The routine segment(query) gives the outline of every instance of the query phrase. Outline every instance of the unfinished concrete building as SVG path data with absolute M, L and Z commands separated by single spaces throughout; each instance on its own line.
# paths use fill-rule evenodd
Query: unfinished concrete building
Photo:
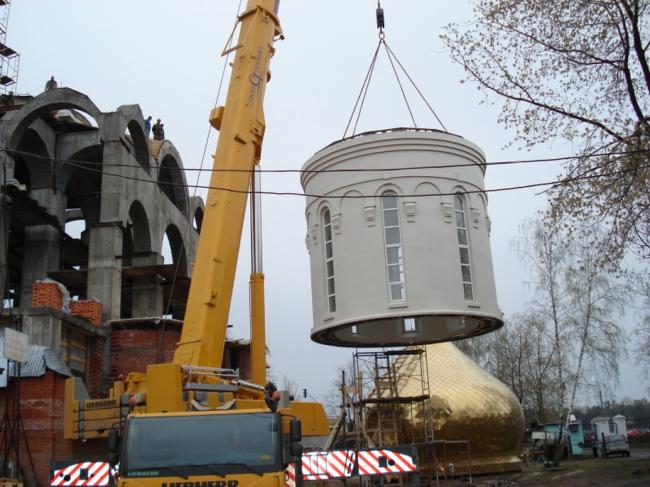
M 2 328 L 10 326 L 30 335 L 29 364 L 24 366 L 21 374 L 24 385 L 20 403 L 35 476 L 41 484 L 45 484 L 50 461 L 74 456 L 74 445 L 62 439 L 63 383 L 69 374 L 84 378 L 91 395 L 101 394 L 118 374 L 144 370 L 145 364 L 170 360 L 179 336 L 195 249 L 203 213 L 202 199 L 189 196 L 181 157 L 171 141 L 152 141 L 146 135 L 143 115 L 138 105 L 125 105 L 112 112 L 101 112 L 88 96 L 68 88 L 50 89 L 37 96 L 2 96 L 0 100 L 0 181 L 2 185 L 0 204 L 0 293 L 3 297 Z M 0 394 L 7 404 L 12 382 L 6 380 L 10 367 L 0 375 Z M 84 302 L 96 303 L 101 312 L 94 317 L 82 308 Z M 173 263 L 165 261 L 162 254 L 167 240 Z M 66 288 L 73 300 L 69 303 L 64 292 Z M 46 293 L 55 286 L 53 296 Z M 28 456 L 21 455 L 24 466 Z

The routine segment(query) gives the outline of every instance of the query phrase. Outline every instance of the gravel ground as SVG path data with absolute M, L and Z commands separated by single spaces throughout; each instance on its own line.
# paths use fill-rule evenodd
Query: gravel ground
M 630 457 L 588 458 L 577 460 L 569 460 L 562 462 L 560 466 L 555 468 L 546 468 L 540 464 L 524 465 L 521 473 L 497 477 L 475 477 L 472 484 L 457 483 L 454 485 L 474 485 L 478 487 L 540 487 L 544 486 L 561 487 L 645 487 L 650 486 L 650 448 L 632 449 Z

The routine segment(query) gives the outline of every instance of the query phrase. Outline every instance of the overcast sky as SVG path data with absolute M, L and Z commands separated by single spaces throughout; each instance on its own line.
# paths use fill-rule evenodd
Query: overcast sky
M 22 55 L 17 93 L 37 95 L 52 74 L 61 85 L 87 94 L 104 113 L 126 104 L 139 104 L 144 114 L 163 119 L 167 138 L 178 148 L 186 168 L 199 168 L 208 130 L 208 114 L 215 102 L 223 60 L 219 55 L 234 24 L 239 0 L 116 0 L 108 1 L 68 0 L 13 0 L 6 43 Z M 278 43 L 265 103 L 267 127 L 262 160 L 262 169 L 298 169 L 313 153 L 341 137 L 378 41 L 374 15 L 377 0 L 282 0 L 280 16 L 286 39 Z M 448 129 L 480 145 L 489 161 L 571 154 L 572 147 L 560 143 L 528 152 L 504 147 L 513 136 L 496 123 L 498 108 L 481 102 L 475 86 L 459 83 L 463 71 L 452 63 L 439 38 L 443 26 L 450 22 L 464 23 L 472 13 L 469 1 L 381 0 L 386 14 L 386 39 Z M 308 255 L 305 246 L 304 199 L 296 196 L 264 196 L 263 201 L 268 346 L 275 376 L 289 376 L 298 389 L 307 388 L 313 398 L 322 399 L 331 391 L 338 367 L 350 359 L 352 351 L 312 343 L 308 335 L 312 322 Z M 545 196 L 535 189 L 490 193 L 488 210 L 492 220 L 492 249 L 499 304 L 506 317 L 525 308 L 530 295 L 527 272 L 520 263 L 512 243 L 523 221 L 545 207 Z M 412 125 L 386 57 L 380 57 L 358 131 Z M 486 188 L 498 188 L 552 180 L 562 172 L 558 165 L 546 163 L 489 167 L 486 177 Z M 243 244 L 230 322 L 234 324 L 232 337 L 248 337 L 248 246 Z M 647 397 L 647 383 L 640 379 L 640 371 L 628 359 L 622 367 L 621 385 L 616 397 Z M 263 189 L 270 191 L 301 192 L 298 174 L 264 176 Z M 441 128 L 411 91 L 410 97 L 419 127 Z M 212 132 L 205 164 L 210 167 L 216 139 Z M 194 183 L 197 174 L 191 171 L 186 179 Z

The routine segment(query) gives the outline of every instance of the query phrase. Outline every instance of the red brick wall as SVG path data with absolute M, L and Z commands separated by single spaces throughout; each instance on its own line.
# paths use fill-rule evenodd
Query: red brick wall
M 88 356 L 88 376 L 86 381 L 86 386 L 90 396 L 95 398 L 104 396 L 107 392 L 107 385 L 102 383 L 103 358 L 104 354 L 104 338 L 98 337 L 93 337 L 89 339 Z
M 180 338 L 180 327 L 167 325 L 164 330 L 161 328 L 144 325 L 138 326 L 114 328 L 111 333 L 110 344 L 110 359 L 109 382 L 114 381 L 120 373 L 125 376 L 130 372 L 146 372 L 146 366 L 150 364 L 171 362 L 176 345 Z
M 50 464 L 53 460 L 70 459 L 73 453 L 72 441 L 63 440 L 63 410 L 65 383 L 65 377 L 48 370 L 44 376 L 36 378 L 22 378 L 20 384 L 20 410 L 29 448 L 34 465 L 34 471 L 39 485 L 48 485 Z M 24 439 L 21 435 L 20 461 L 23 471 L 31 471 L 28 453 Z M 0 390 L 0 398 L 5 405 L 8 395 L 12 395 L 16 382 L 12 380 L 9 388 Z
M 34 465 L 35 474 L 39 485 L 48 485 L 50 465 L 54 460 L 88 460 L 106 458 L 107 444 L 105 439 L 84 442 L 63 440 L 63 421 L 65 377 L 48 370 L 42 378 L 24 378 L 21 382 L 21 413 Z M 157 325 L 141 324 L 127 327 L 123 325 L 112 330 L 110 341 L 110 372 L 109 383 L 116 379 L 118 374 L 126 374 L 133 371 L 145 372 L 147 364 L 171 362 L 176 345 L 180 338 L 180 326 L 167 324 L 164 330 Z M 105 396 L 101 382 L 103 355 L 103 337 L 90 338 L 87 387 L 92 398 Z M 248 364 L 248 347 L 237 349 L 239 366 L 246 368 Z M 25 445 L 21 449 L 21 464 L 24 470 L 31 470 Z M 0 389 L 0 404 L 4 404 L 14 385 L 13 380 L 8 389 Z M 0 441 L 3 437 L 3 433 L 0 429 Z M 228 360 L 231 354 L 226 353 Z

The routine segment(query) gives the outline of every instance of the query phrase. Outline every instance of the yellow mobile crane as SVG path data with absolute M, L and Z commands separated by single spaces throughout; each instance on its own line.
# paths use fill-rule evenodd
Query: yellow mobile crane
M 226 104 L 211 111 L 210 122 L 220 133 L 212 174 L 182 332 L 172 363 L 149 365 L 144 373 L 131 373 L 122 381 L 114 382 L 107 399 L 85 399 L 79 378 L 67 380 L 64 435 L 66 439 L 109 438 L 109 449 L 117 455 L 116 424 L 121 426 L 119 486 L 203 486 L 232 487 L 251 484 L 284 486 L 285 465 L 300 458 L 300 423 L 305 436 L 325 436 L 329 431 L 323 407 L 319 403 L 291 402 L 276 404 L 265 390 L 266 374 L 263 275 L 257 267 L 251 273 L 251 377 L 246 381 L 239 380 L 235 371 L 221 369 L 228 317 L 248 194 L 260 157 L 265 127 L 263 101 L 266 85 L 270 77 L 269 64 L 274 51 L 273 42 L 282 35 L 277 13 L 279 0 L 248 0 L 246 10 L 239 16 L 240 32 L 238 43 L 226 51 L 235 54 Z

